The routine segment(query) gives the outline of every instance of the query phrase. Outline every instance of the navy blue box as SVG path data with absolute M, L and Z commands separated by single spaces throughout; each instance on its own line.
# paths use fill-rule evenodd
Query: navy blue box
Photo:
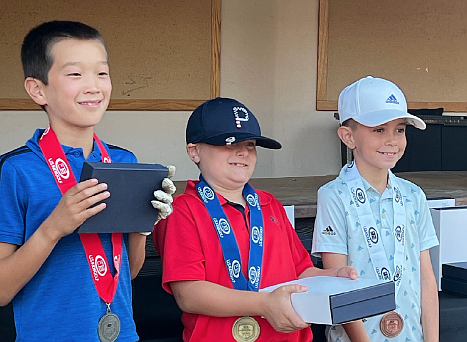
M 100 212 L 86 220 L 78 229 L 78 233 L 147 232 L 152 231 L 157 217 L 158 211 L 152 207 L 151 200 L 154 199 L 153 193 L 155 190 L 162 189 L 162 180 L 168 175 L 168 169 L 160 164 L 119 163 L 85 162 L 81 174 L 80 181 L 86 180 L 92 178 L 98 179 L 100 183 L 106 183 L 111 196 L 104 200 L 106 204 L 106 208 Z
M 456 263 L 450 263 L 442 265 L 442 271 L 441 288 L 443 292 L 448 292 L 460 296 L 467 297 L 467 262 L 460 262 Z
M 366 288 L 337 294 L 330 297 L 330 304 L 333 324 L 339 324 L 369 317 L 395 310 L 395 286 L 393 282 L 386 282 L 378 285 L 370 286 Z

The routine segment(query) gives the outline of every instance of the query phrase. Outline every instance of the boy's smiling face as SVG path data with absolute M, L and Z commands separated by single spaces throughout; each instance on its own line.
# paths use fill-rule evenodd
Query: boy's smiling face
M 48 74 L 48 85 L 41 84 L 44 103 L 38 103 L 45 105 L 51 124 L 65 128 L 84 128 L 91 127 L 99 123 L 109 103 L 112 88 L 107 60 L 107 56 L 105 48 L 101 42 L 96 40 L 63 39 L 53 44 L 51 51 L 53 58 L 53 64 Z
M 406 128 L 406 119 L 395 119 L 384 124 L 373 127 L 368 127 L 360 124 L 354 129 L 348 128 L 351 132 L 353 146 L 348 146 L 353 149 L 353 154 L 359 170 L 361 174 L 369 172 L 377 173 L 383 170 L 385 171 L 394 167 L 399 159 L 402 157 L 407 144 L 405 132 Z
M 250 179 L 254 171 L 257 159 L 256 140 L 247 140 L 225 146 L 216 146 L 203 143 L 189 144 L 188 149 L 192 146 L 189 152 L 190 157 L 195 163 L 199 163 L 199 167 L 202 174 L 205 179 L 213 188 L 217 192 L 222 193 L 222 190 L 232 190 L 243 189 L 243 187 Z

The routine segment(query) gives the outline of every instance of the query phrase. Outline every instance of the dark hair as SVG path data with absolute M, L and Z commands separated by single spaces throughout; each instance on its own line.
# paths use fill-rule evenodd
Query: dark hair
M 343 126 L 348 127 L 352 129 L 354 132 L 357 129 L 358 125 L 358 124 L 354 119 L 350 118 L 346 120 L 340 125 Z
M 48 83 L 48 73 L 54 62 L 51 53 L 52 45 L 59 41 L 65 39 L 98 40 L 105 46 L 103 38 L 99 31 L 83 23 L 71 21 L 52 21 L 43 23 L 29 31 L 24 39 L 21 50 L 21 59 L 25 78 L 32 77 L 42 81 L 46 86 Z

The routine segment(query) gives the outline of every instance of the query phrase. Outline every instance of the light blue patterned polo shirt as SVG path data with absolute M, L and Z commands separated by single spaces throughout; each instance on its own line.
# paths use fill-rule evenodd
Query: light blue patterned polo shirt
M 420 274 L 420 252 L 438 245 L 438 242 L 424 193 L 418 186 L 404 179 L 396 178 L 406 204 L 406 241 L 404 254 L 403 275 L 400 289 L 396 299 L 396 310 L 404 319 L 404 330 L 396 337 L 390 339 L 381 333 L 379 326 L 382 315 L 364 319 L 364 326 L 372 342 L 415 342 L 423 341 L 421 321 Z M 318 192 L 318 202 L 317 215 L 314 228 L 312 253 L 329 252 L 344 254 L 348 256 L 348 264 L 355 267 L 362 278 L 377 278 L 375 271 L 371 262 L 365 237 L 359 224 L 356 209 L 345 182 L 345 165 L 337 178 L 321 187 Z M 394 258 L 395 246 L 393 233 L 393 189 L 390 181 L 382 195 L 363 178 L 363 184 L 365 188 L 376 223 L 376 227 L 382 240 L 392 273 L 394 272 Z M 338 342 L 350 341 L 341 325 L 330 327 L 328 334 L 328 340 Z

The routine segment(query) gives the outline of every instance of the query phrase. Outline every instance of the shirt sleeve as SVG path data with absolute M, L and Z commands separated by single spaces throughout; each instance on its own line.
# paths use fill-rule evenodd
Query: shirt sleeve
M 341 197 L 333 189 L 322 187 L 318 190 L 317 209 L 317 214 L 314 227 L 312 246 L 312 254 L 319 256 L 321 252 L 330 252 L 348 255 L 347 243 L 348 235 L 348 230 L 345 218 L 345 207 Z
M 13 244 L 20 245 L 24 244 L 25 214 L 25 207 L 21 198 L 21 194 L 23 193 L 16 170 L 8 161 L 7 161 L 2 164 L 0 172 L 0 207 L 2 211 L 0 218 L 0 241 Z
M 170 288 L 169 283 L 175 281 L 198 280 L 206 280 L 205 259 L 197 227 L 188 204 L 183 200 L 178 200 L 174 205 L 174 212 L 166 219 L 161 221 L 155 226 L 154 235 L 154 240 L 156 248 L 161 256 L 163 268 L 162 286 L 167 292 L 172 293 Z
M 434 227 L 432 220 L 432 218 L 424 192 L 420 188 L 419 190 L 420 192 L 418 208 L 419 207 L 418 221 L 417 223 L 419 232 L 418 233 L 419 238 L 420 250 L 421 251 L 431 248 L 439 244 Z

